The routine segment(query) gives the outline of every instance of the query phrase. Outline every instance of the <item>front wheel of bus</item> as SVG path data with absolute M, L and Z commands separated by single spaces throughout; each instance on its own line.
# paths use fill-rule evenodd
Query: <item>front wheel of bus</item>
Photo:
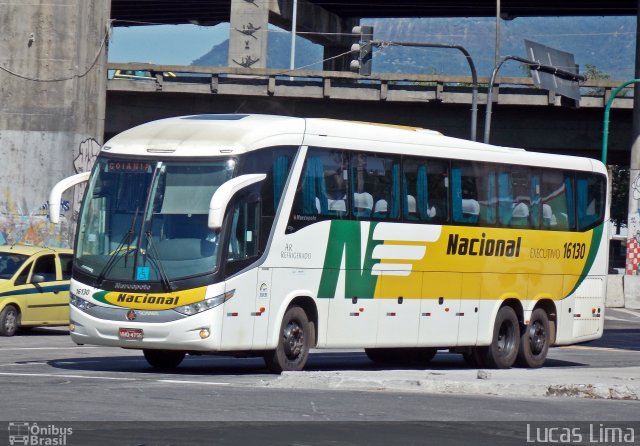
M 520 345 L 517 360 L 519 366 L 531 368 L 539 368 L 544 364 L 548 352 L 550 340 L 550 326 L 548 317 L 546 313 L 542 308 L 537 308 L 532 314 L 528 325 L 525 327 L 520 339 Z
M 498 312 L 495 320 L 492 344 L 486 347 L 481 347 L 479 351 L 482 362 L 486 367 L 498 369 L 503 369 L 510 368 L 515 362 L 518 354 L 520 338 L 519 322 L 515 312 L 510 306 L 503 306 Z
M 283 318 L 280 330 L 280 334 L 278 344 L 275 350 L 267 352 L 264 357 L 268 369 L 275 373 L 279 373 L 283 371 L 299 371 L 303 369 L 306 363 L 308 357 L 312 335 L 309 321 L 305 311 L 299 307 L 295 306 L 288 309 Z
M 145 349 L 143 352 L 145 358 L 152 367 L 160 369 L 173 369 L 179 366 L 185 356 L 185 352 L 180 351 L 162 350 L 157 350 Z

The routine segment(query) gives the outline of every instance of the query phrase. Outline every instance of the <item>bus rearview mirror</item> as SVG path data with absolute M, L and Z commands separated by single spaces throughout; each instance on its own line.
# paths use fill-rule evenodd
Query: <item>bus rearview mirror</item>
M 80 183 L 88 181 L 90 173 L 89 170 L 66 178 L 57 183 L 51 190 L 49 198 L 49 218 L 51 223 L 58 224 L 60 217 L 60 206 L 62 193 L 68 189 Z
M 251 185 L 264 180 L 267 174 L 248 174 L 236 177 L 222 184 L 216 191 L 211 198 L 208 217 L 208 227 L 212 230 L 220 229 L 228 203 L 237 192 Z

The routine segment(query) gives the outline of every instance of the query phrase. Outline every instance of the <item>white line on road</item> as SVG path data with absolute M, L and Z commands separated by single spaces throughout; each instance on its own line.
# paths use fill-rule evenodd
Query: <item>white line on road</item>
M 58 350 L 65 349 L 63 350 L 74 349 L 92 349 L 101 348 L 103 347 L 80 346 L 61 346 L 59 347 L 25 347 L 17 348 L 19 347 L 13 348 L 2 348 L 2 351 L 9 351 L 30 350 Z
M 224 386 L 229 385 L 232 383 L 219 382 L 215 382 L 195 381 L 175 380 L 170 380 L 162 379 L 157 381 L 162 383 L 179 384 L 192 384 L 207 385 L 211 385 Z
M 612 348 L 593 346 L 579 346 L 573 345 L 575 346 L 561 346 L 558 348 L 565 349 L 581 350 L 596 351 L 603 351 L 616 352 L 633 353 L 635 352 L 628 349 L 624 349 Z
M 0 376 L 31 377 L 59 378 L 78 379 L 91 379 L 100 380 L 123 381 L 147 381 L 171 384 L 191 384 L 213 386 L 228 386 L 232 383 L 224 382 L 191 381 L 183 380 L 155 379 L 126 378 L 128 377 L 110 377 L 86 375 L 87 376 L 79 375 L 61 374 L 39 373 L 18 373 L 0 372 Z
M 0 375 L 5 376 L 31 376 L 36 377 L 59 378 L 71 378 L 88 379 L 109 380 L 132 381 L 137 381 L 137 378 L 113 377 L 90 376 L 76 375 L 57 374 L 35 373 L 18 373 L 0 372 Z

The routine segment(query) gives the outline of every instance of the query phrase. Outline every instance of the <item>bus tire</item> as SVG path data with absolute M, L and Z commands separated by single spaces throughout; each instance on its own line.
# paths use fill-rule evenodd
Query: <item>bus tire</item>
M 7 305 L 0 313 L 0 335 L 9 337 L 13 336 L 16 332 L 19 326 L 20 322 L 20 314 L 16 307 L 12 305 Z
M 520 338 L 520 345 L 517 360 L 519 366 L 530 368 L 541 368 L 545 361 L 550 344 L 551 336 L 550 325 L 548 317 L 545 311 L 541 308 L 538 308 L 533 311 L 528 325 L 524 326 L 523 332 Z
M 146 349 L 143 352 L 145 358 L 152 367 L 160 369 L 174 369 L 180 365 L 185 356 L 185 352 L 181 351 L 164 350 Z
M 481 348 L 475 347 L 473 347 L 462 353 L 463 358 L 467 366 L 471 368 L 480 368 L 484 367 L 483 361 L 480 352 Z
M 515 363 L 518 353 L 520 341 L 520 335 L 519 322 L 515 312 L 510 306 L 503 306 L 499 310 L 496 316 L 494 327 L 492 343 L 486 347 L 480 347 L 479 354 L 484 366 L 489 368 L 502 369 L 510 368 Z
M 299 371 L 303 369 L 306 363 L 309 353 L 313 336 L 311 329 L 312 325 L 310 324 L 306 313 L 301 307 L 293 306 L 287 310 L 283 318 L 279 334 L 279 338 L 277 346 L 275 350 L 269 351 L 265 354 L 264 358 L 267 368 L 274 373 L 280 373 L 283 371 Z

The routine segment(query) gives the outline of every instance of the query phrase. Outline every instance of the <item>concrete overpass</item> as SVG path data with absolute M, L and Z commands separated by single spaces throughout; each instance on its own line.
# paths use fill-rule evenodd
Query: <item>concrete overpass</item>
M 109 64 L 110 70 L 144 70 L 156 74 L 155 80 L 110 79 L 107 88 L 105 139 L 133 126 L 156 119 L 184 114 L 242 112 L 337 118 L 411 125 L 438 130 L 447 135 L 470 139 L 471 77 L 461 76 L 378 74 L 366 78 L 350 72 L 300 71 L 287 72 L 274 69 L 245 69 L 184 66 L 158 66 L 146 64 Z M 582 87 L 583 95 L 578 110 L 561 106 L 560 98 L 547 91 L 535 88 L 531 79 L 521 77 L 511 78 L 503 77 L 493 110 L 491 143 L 531 150 L 589 156 L 600 159 L 603 124 L 603 108 L 619 81 L 595 80 L 585 82 Z M 631 142 L 631 116 L 633 105 L 633 97 L 621 97 L 613 102 L 608 160 L 611 164 L 627 164 Z M 483 126 L 488 78 L 480 77 L 479 129 Z M 164 77 L 162 72 L 173 72 L 178 77 Z

